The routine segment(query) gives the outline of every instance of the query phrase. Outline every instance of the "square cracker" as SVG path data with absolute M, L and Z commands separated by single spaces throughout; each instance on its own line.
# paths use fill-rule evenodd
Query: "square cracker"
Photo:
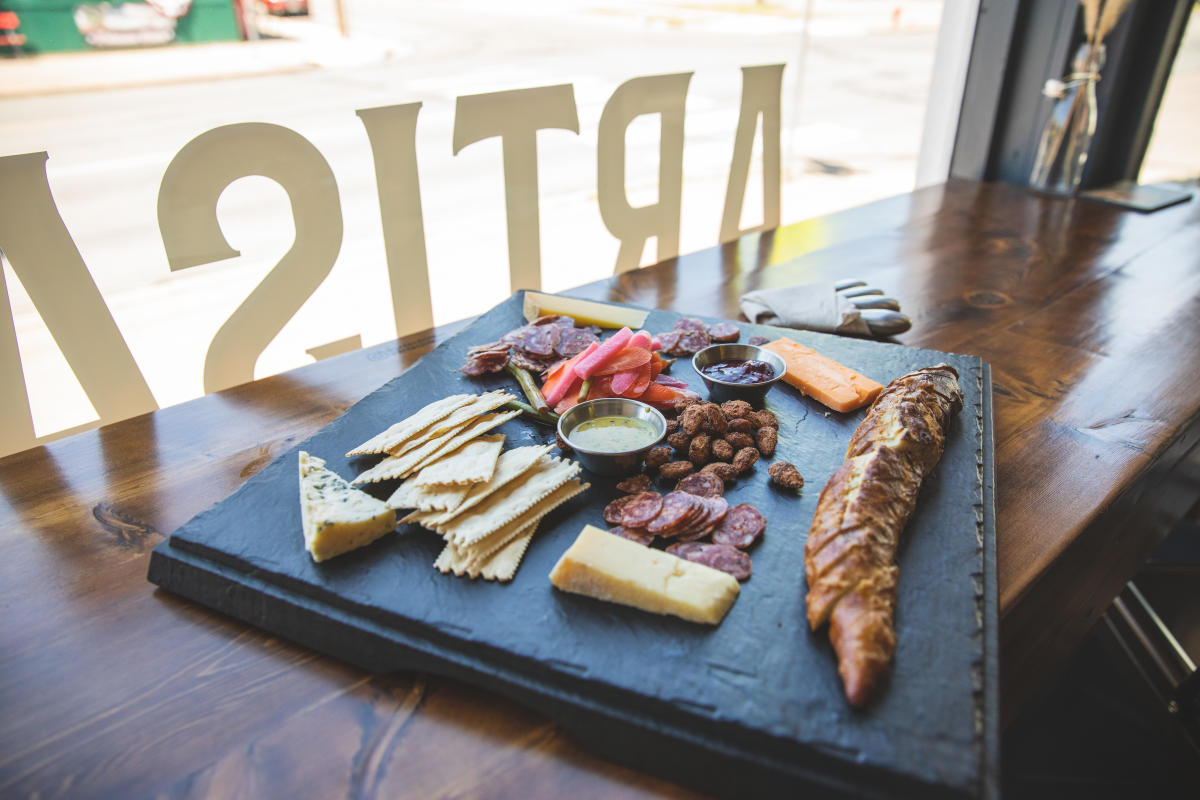
M 426 487 L 418 487 L 410 480 L 401 484 L 386 501 L 388 506 L 395 509 L 416 509 L 420 511 L 440 513 L 458 508 L 471 490 L 472 484 L 454 485 L 437 485 Z
M 491 479 L 486 484 L 478 484 L 472 487 L 460 505 L 444 512 L 416 512 L 405 517 L 401 522 L 416 522 L 431 530 L 436 530 L 436 525 L 442 524 L 474 507 L 497 491 L 529 470 L 550 451 L 551 445 L 533 445 L 512 449 L 502 453 L 498 459 L 496 469 Z
M 351 480 L 352 485 L 377 482 L 390 479 L 407 477 L 439 457 L 456 449 L 460 446 L 517 415 L 519 410 L 500 414 L 486 414 L 469 423 L 462 429 L 449 431 L 429 441 L 412 451 L 400 456 L 389 456 Z
M 403 420 L 394 424 L 382 432 L 347 452 L 346 457 L 369 454 L 380 454 L 399 446 L 434 423 L 446 417 L 456 409 L 473 402 L 476 396 L 468 394 L 459 394 L 446 397 L 429 404 Z
M 480 569 L 480 575 L 486 580 L 505 582 L 511 581 L 536 531 L 536 525 L 526 533 L 519 535 L 499 550 L 484 563 Z
M 468 572 L 472 578 L 477 577 L 480 569 L 494 554 L 505 547 L 514 539 L 522 535 L 526 528 L 537 523 L 554 509 L 589 488 L 590 484 L 583 484 L 577 478 L 560 486 L 517 518 L 483 539 L 459 548 L 464 554 L 469 555 Z
M 413 477 L 410 482 L 417 486 L 424 487 L 483 483 L 489 480 L 493 474 L 506 437 L 502 434 L 493 434 L 480 437 L 468 442 L 445 457 L 430 464 Z
M 447 416 L 435 422 L 406 441 L 388 449 L 387 454 L 394 456 L 401 456 L 435 439 L 445 441 L 447 435 L 465 429 L 475 420 L 516 397 L 502 389 L 473 397 L 467 404 L 455 409 Z
M 545 456 L 519 479 L 504 487 L 473 508 L 455 516 L 448 522 L 437 525 L 433 528 L 461 546 L 477 541 L 507 524 L 535 505 L 539 501 L 576 475 L 580 468 L 578 464 L 556 458 Z

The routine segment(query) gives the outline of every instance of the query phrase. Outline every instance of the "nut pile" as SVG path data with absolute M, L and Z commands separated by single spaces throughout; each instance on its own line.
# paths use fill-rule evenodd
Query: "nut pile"
M 652 448 L 646 456 L 646 466 L 658 469 L 663 478 L 678 479 L 697 471 L 712 473 L 725 482 L 750 470 L 760 458 L 772 458 L 777 444 L 779 422 L 770 410 L 755 411 L 749 403 L 741 400 L 728 401 L 720 405 L 688 398 L 680 400 L 676 407 L 678 418 L 668 420 L 667 444 Z

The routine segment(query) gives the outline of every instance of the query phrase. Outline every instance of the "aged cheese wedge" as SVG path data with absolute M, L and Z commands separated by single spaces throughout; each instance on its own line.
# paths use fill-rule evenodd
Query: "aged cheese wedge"
M 676 616 L 690 621 L 718 625 L 740 593 L 737 579 L 725 573 L 633 542 L 588 525 L 549 573 L 552 584 L 561 590 L 634 607 L 653 613 Z
M 523 315 L 529 323 L 541 316 L 552 314 L 570 315 L 579 326 L 596 325 L 607 328 L 630 327 L 633 331 L 642 328 L 648 315 L 648 311 L 613 305 L 594 301 L 563 297 L 538 292 L 526 291 L 523 300 Z
M 301 516 L 305 546 L 315 561 L 319 562 L 371 543 L 396 527 L 396 512 L 381 501 L 351 486 L 341 477 L 326 468 L 323 460 L 300 450 L 299 461 Z

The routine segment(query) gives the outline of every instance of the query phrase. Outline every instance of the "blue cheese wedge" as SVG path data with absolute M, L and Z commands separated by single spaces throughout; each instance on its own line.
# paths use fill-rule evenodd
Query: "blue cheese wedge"
M 665 552 L 649 548 L 588 525 L 563 555 L 550 573 L 551 584 L 561 590 L 638 608 L 652 613 L 676 616 L 686 620 L 714 625 L 719 624 L 739 594 L 739 583 L 732 576 L 707 566 L 681 559 Z
M 299 461 L 301 516 L 305 547 L 317 563 L 369 544 L 395 528 L 397 524 L 396 512 L 380 500 L 349 485 L 347 481 L 326 468 L 323 460 L 300 450 Z

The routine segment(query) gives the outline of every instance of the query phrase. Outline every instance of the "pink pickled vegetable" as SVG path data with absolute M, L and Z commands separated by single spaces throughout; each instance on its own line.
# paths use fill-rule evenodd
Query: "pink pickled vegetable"
M 617 354 L 602 367 L 594 372 L 593 376 L 614 374 L 639 367 L 643 364 L 650 363 L 653 354 L 648 350 L 638 347 L 627 346 Z
M 639 373 L 639 368 L 635 367 L 630 369 L 618 372 L 613 375 L 611 387 L 613 393 L 620 395 L 624 395 L 636 384 Z
M 543 388 L 544 397 L 548 405 L 555 406 L 560 399 L 572 391 L 578 392 L 582 380 L 573 374 L 573 368 L 581 360 L 595 351 L 600 346 L 598 342 L 591 342 L 586 349 L 571 359 L 552 369 L 549 378 Z
M 652 336 L 647 330 L 640 330 L 633 334 L 628 346 L 641 348 L 649 350 L 652 349 Z
M 662 343 L 658 336 L 654 336 L 651 340 L 650 346 L 649 346 L 652 351 L 660 351 L 662 348 Z
M 679 388 L 684 389 L 688 388 L 688 384 L 685 382 L 670 376 L 663 374 L 659 374 L 654 380 L 658 383 L 675 388 Z
M 576 375 L 585 380 L 589 378 L 601 369 L 621 352 L 629 342 L 633 335 L 631 328 L 623 327 L 589 354 L 576 363 L 574 368 Z

